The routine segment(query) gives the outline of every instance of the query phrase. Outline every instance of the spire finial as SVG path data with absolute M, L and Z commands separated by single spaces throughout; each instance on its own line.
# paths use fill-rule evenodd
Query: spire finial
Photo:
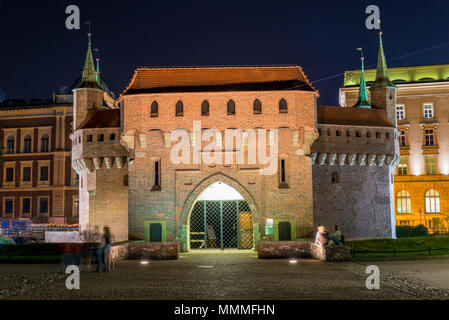
M 364 66 L 364 60 L 363 49 L 361 48 L 357 48 L 358 52 L 359 50 L 361 54 L 361 74 L 359 91 L 357 103 L 353 106 L 356 108 L 371 108 L 371 106 L 368 100 L 368 96 L 367 91 L 365 79 Z
M 88 37 L 88 46 L 81 80 L 77 87 L 78 88 L 97 88 L 101 89 L 101 86 L 97 86 L 97 73 L 95 69 L 92 52 L 92 48 L 91 41 L 92 34 L 90 31 L 90 22 L 85 22 L 89 27 L 89 31 L 87 35 Z

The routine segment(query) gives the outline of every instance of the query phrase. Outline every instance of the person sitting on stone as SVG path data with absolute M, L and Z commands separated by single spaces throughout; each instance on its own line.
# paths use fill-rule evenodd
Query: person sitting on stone
M 329 235 L 324 226 L 320 226 L 317 228 L 317 232 L 315 241 L 315 245 L 318 245 L 325 246 L 329 244 Z
M 339 228 L 336 224 L 334 227 L 334 231 L 332 235 L 330 235 L 330 239 L 337 245 L 342 245 L 343 243 L 343 236 L 339 230 Z

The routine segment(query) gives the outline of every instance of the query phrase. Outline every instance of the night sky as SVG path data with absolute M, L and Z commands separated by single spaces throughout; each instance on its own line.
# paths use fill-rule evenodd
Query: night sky
M 62 86 L 70 86 L 79 76 L 79 71 L 84 61 L 87 43 L 87 26 L 82 23 L 80 30 L 67 30 L 65 8 L 72 3 L 80 7 L 82 22 L 92 21 L 93 47 L 100 50 L 102 77 L 117 97 L 130 80 L 134 69 L 139 66 L 257 65 L 275 65 L 294 64 L 301 65 L 321 94 L 319 105 L 338 105 L 338 88 L 342 86 L 344 70 L 360 68 L 358 47 L 363 47 L 368 68 L 376 64 L 378 39 L 377 31 L 365 29 L 365 8 L 372 3 L 380 6 L 386 56 L 390 67 L 395 66 L 449 63 L 449 2 L 445 0 L 409 1 L 326 1 L 322 0 L 264 1 L 158 1 L 70 0 L 44 1 L 2 0 L 0 7 L 0 88 L 5 92 L 7 99 L 26 98 L 48 98 Z M 443 44 L 448 44 L 435 49 L 422 51 Z M 394 58 L 416 53 L 399 59 Z M 336 76 L 324 81 L 319 80 Z

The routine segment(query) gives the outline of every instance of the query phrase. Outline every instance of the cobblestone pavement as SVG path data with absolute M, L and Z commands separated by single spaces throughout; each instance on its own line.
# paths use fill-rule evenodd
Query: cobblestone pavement
M 365 286 L 366 274 L 364 265 L 356 263 L 326 263 L 310 260 L 299 260 L 295 263 L 291 263 L 287 260 L 258 260 L 256 254 L 252 252 L 228 253 L 196 253 L 182 254 L 178 261 L 150 261 L 146 266 L 137 261 L 120 261 L 112 273 L 81 272 L 81 290 L 69 290 L 65 288 L 65 281 L 62 274 L 57 272 L 58 266 L 21 265 L 14 267 L 0 264 L 1 285 L 7 284 L 12 289 L 2 295 L 2 299 L 141 299 L 194 300 L 198 299 L 213 300 L 263 300 L 280 299 L 287 300 L 310 299 L 359 299 L 363 300 L 378 299 L 398 300 L 409 299 L 441 299 L 447 296 L 447 290 L 433 288 L 424 283 L 405 278 L 402 275 L 388 272 L 381 275 L 382 283 L 380 290 L 368 290 Z

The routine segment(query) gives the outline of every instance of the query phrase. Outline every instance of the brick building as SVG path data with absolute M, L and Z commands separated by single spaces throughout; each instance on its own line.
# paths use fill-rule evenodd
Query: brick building
M 35 223 L 64 223 L 71 224 L 78 223 L 78 186 L 77 175 L 71 167 L 71 141 L 69 137 L 71 132 L 72 112 L 72 96 L 70 92 L 65 94 L 54 94 L 52 100 L 7 100 L 0 104 L 0 140 L 5 148 L 3 158 L 4 162 L 0 164 L 0 211 L 2 220 L 17 219 L 30 219 Z
M 314 205 L 334 202 L 339 209 L 352 202 L 353 211 L 335 213 L 332 207 L 320 206 L 317 222 L 330 227 L 337 222 L 348 228 L 349 237 L 394 237 L 393 191 L 391 173 L 398 159 L 395 124 L 390 117 L 394 107 L 396 87 L 389 85 L 383 49 L 380 49 L 379 82 L 373 107 L 366 101 L 356 110 L 331 107 L 317 109 L 317 93 L 299 66 L 201 67 L 138 68 L 117 103 L 106 100 L 93 62 L 89 35 L 89 44 L 82 78 L 74 93 L 74 115 L 72 141 L 72 166 L 80 176 L 80 223 L 83 230 L 108 225 L 118 241 L 130 238 L 151 241 L 180 241 L 183 249 L 215 247 L 251 247 L 257 239 L 290 240 L 311 236 L 314 230 Z M 203 194 L 215 194 L 209 189 L 218 184 L 225 184 L 241 196 L 230 199 L 202 199 Z M 319 129 L 328 131 L 336 128 L 352 131 L 351 143 L 322 137 L 314 145 Z M 362 197 L 357 199 L 355 190 L 349 188 L 351 180 L 368 185 Z M 373 134 L 372 144 L 359 138 L 361 131 Z M 330 182 L 336 169 L 341 178 L 340 188 Z M 338 198 L 343 190 L 352 200 L 348 202 Z M 365 182 L 370 178 L 378 179 L 380 185 Z M 269 174 L 263 174 L 275 163 L 276 170 Z M 356 223 L 344 222 L 355 217 Z M 244 243 L 248 237 L 251 244 Z
M 395 116 L 400 133 L 400 162 L 395 171 L 395 184 L 396 225 L 401 226 L 416 226 L 422 224 L 428 227 L 432 231 L 449 231 L 449 125 L 448 121 L 449 113 L 449 65 L 424 65 L 389 68 L 390 78 L 397 88 L 397 102 L 395 112 Z M 340 91 L 340 105 L 350 107 L 356 102 L 360 81 L 360 70 L 346 71 L 344 86 Z M 376 70 L 366 70 L 366 77 L 368 85 L 372 84 L 375 78 Z

